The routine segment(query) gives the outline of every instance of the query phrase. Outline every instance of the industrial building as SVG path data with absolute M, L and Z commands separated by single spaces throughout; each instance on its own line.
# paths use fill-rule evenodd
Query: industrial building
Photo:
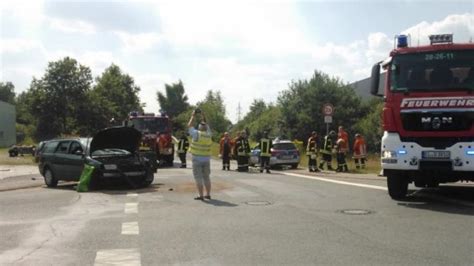
M 5 102 L 0 101 L 0 148 L 4 147 L 8 147 L 16 143 L 16 126 L 15 128 L 16 120 L 16 113 L 15 106 Z
M 353 88 L 357 95 L 361 96 L 364 99 L 368 99 L 374 96 L 370 94 L 370 87 L 371 77 L 368 77 L 368 78 L 354 82 L 348 85 Z M 379 93 L 382 94 L 385 83 L 385 72 L 380 74 L 379 83 Z

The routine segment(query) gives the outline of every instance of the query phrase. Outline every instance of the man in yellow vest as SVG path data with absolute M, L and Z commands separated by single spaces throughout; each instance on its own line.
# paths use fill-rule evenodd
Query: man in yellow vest
M 266 172 L 270 174 L 270 161 L 271 153 L 272 143 L 271 139 L 268 138 L 268 132 L 264 130 L 263 136 L 260 140 L 258 146 L 256 147 L 260 149 L 260 173 L 263 173 L 263 169 L 265 168 Z
M 210 169 L 211 146 L 212 142 L 211 137 L 211 132 L 210 128 L 206 122 L 205 114 L 198 108 L 193 112 L 188 124 L 188 131 L 192 139 L 190 147 L 190 152 L 192 156 L 193 173 L 199 196 L 193 199 L 198 200 L 211 199 L 210 192 L 211 192 Z M 198 129 L 194 129 L 193 125 L 196 114 L 201 114 L 201 121 L 199 124 Z M 204 186 L 206 190 L 206 194 L 204 197 L 203 190 Z

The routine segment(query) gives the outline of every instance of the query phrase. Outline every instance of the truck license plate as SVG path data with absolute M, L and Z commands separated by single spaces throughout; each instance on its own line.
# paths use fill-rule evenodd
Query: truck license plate
M 105 170 L 115 170 L 117 169 L 117 165 L 113 164 L 105 164 L 104 167 Z
M 450 151 L 423 151 L 422 154 L 422 158 L 425 159 L 450 159 Z

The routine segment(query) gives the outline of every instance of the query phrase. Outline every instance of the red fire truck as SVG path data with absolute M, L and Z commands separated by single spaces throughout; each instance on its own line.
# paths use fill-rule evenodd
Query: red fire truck
M 386 70 L 385 77 L 383 119 L 382 127 L 384 131 L 381 147 L 381 163 L 387 182 L 389 195 L 394 199 L 400 199 L 406 196 L 409 183 L 414 182 L 415 187 L 435 187 L 442 183 L 462 181 L 474 181 L 474 43 L 455 44 L 451 34 L 430 35 L 430 45 L 413 47 L 409 45 L 410 38 L 406 35 L 395 36 L 397 46 L 387 59 L 374 65 L 371 78 L 371 93 L 378 96 L 380 71 L 381 67 Z
M 142 149 L 145 153 L 148 150 L 153 151 L 156 157 L 154 161 L 158 160 L 160 165 L 173 165 L 174 155 L 174 144 L 172 138 L 172 132 L 171 121 L 167 115 L 157 115 L 150 113 L 139 114 L 138 112 L 131 112 L 127 121 L 127 125 L 132 126 L 142 132 Z

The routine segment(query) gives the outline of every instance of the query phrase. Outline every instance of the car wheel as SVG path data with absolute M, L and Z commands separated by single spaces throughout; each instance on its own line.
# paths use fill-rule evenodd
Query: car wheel
M 406 176 L 395 171 L 388 174 L 387 175 L 387 180 L 388 192 L 391 198 L 397 200 L 401 200 L 405 198 L 407 194 L 408 190 L 408 180 Z
M 298 164 L 292 164 L 291 167 L 293 169 L 297 169 L 298 168 Z
M 147 187 L 152 184 L 154 179 L 154 175 L 153 171 L 148 171 L 146 176 L 144 176 L 141 182 L 141 186 L 143 187 Z
M 47 167 L 44 171 L 44 177 L 45 183 L 47 186 L 48 187 L 56 187 L 58 183 L 58 181 L 54 176 L 53 172 L 48 168 Z

